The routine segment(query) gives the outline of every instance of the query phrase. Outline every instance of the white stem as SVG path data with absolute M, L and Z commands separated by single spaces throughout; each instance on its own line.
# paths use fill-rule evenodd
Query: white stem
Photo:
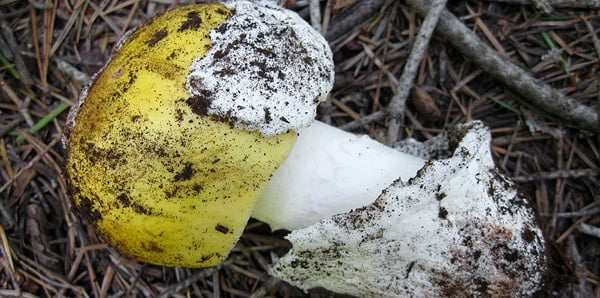
M 412 178 L 425 162 L 421 159 L 392 149 L 366 136 L 358 136 L 316 121 L 312 125 L 300 131 L 298 139 L 287 159 L 275 173 L 256 205 L 252 216 L 269 224 L 273 230 L 282 228 L 292 230 L 308 226 L 332 215 L 343 213 L 372 203 L 391 183 L 399 178 L 404 181 Z

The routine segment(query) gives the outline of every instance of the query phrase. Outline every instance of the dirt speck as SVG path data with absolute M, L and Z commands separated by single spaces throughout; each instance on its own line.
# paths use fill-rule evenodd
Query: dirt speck
M 198 12 L 194 11 L 192 11 L 187 14 L 187 18 L 178 30 L 178 32 L 182 32 L 188 30 L 195 30 L 199 28 L 201 26 L 202 22 Z
M 149 47 L 154 47 L 157 43 L 163 39 L 168 36 L 168 31 L 164 29 L 162 30 L 160 30 L 154 33 L 152 36 L 146 43 Z
M 221 224 L 217 224 L 215 227 L 215 230 L 223 234 L 227 234 L 230 230 L 227 226 Z

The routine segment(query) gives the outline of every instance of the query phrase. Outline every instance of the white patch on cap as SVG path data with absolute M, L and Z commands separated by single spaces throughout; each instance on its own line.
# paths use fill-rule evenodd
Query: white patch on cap
M 232 17 L 219 27 L 211 31 L 210 36 L 213 46 L 206 56 L 193 62 L 186 85 L 193 98 L 206 105 L 206 114 L 231 123 L 237 128 L 260 132 L 264 135 L 271 136 L 308 126 L 314 119 L 318 103 L 324 100 L 332 87 L 334 76 L 332 53 L 325 39 L 294 12 L 266 3 L 256 3 L 241 1 L 225 4 L 235 12 Z

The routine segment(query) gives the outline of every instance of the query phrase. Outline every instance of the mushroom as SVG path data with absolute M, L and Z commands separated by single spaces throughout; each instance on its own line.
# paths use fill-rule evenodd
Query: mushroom
M 272 272 L 284 278 L 285 264 L 305 264 L 293 261 L 295 254 L 306 250 L 297 235 L 305 235 L 319 244 L 345 235 L 332 224 L 360 217 L 368 221 L 366 210 L 379 209 L 389 212 L 386 196 L 402 186 L 402 181 L 423 182 L 419 187 L 433 192 L 422 197 L 427 198 L 443 189 L 431 189 L 435 181 L 423 180 L 423 173 L 435 172 L 432 162 L 393 150 L 367 137 L 355 136 L 314 120 L 317 106 L 331 89 L 334 76 L 332 55 L 326 41 L 296 14 L 266 2 L 235 1 L 222 4 L 205 4 L 185 6 L 165 13 L 126 35 L 119 43 L 113 57 L 83 90 L 77 105 L 70 113 L 65 133 L 66 175 L 74 205 L 108 243 L 122 253 L 148 263 L 173 266 L 206 267 L 218 264 L 225 259 L 241 234 L 251 214 L 276 228 L 301 229 L 291 234 L 294 250 Z M 528 226 L 531 251 L 543 249 L 541 237 L 526 207 L 518 205 L 499 220 L 505 225 Z M 364 243 L 371 237 L 403 243 L 401 230 L 388 229 L 390 225 L 401 227 L 401 214 L 392 213 L 386 222 L 378 215 L 363 227 L 374 226 L 384 235 L 369 234 Z M 478 220 L 479 213 L 453 213 L 457 205 L 441 207 L 456 201 L 438 198 L 437 204 L 421 205 L 449 218 L 442 224 L 460 229 L 470 215 Z M 487 161 L 479 168 L 468 168 L 468 180 L 486 176 L 491 170 Z M 514 234 L 501 243 L 510 247 L 524 248 Z M 327 234 L 323 227 L 333 228 L 331 238 L 324 240 L 314 229 Z M 360 231 L 346 231 L 353 241 L 365 234 Z M 492 202 L 509 209 L 501 198 Z M 390 188 L 373 204 L 378 195 L 390 184 Z M 482 241 L 478 235 L 472 234 L 473 242 Z M 292 283 L 301 278 L 288 277 Z M 306 282 L 303 289 L 314 285 Z
M 453 128 L 448 134 L 448 144 L 457 144 L 451 157 L 428 161 L 415 177 L 406 182 L 399 180 L 384 190 L 375 202 L 349 212 L 325 218 L 317 223 L 291 232 L 287 237 L 293 248 L 272 267 L 271 274 L 305 290 L 317 287 L 323 287 L 335 292 L 364 297 L 442 296 L 451 297 L 496 297 L 500 296 L 517 297 L 530 296 L 540 289 L 546 267 L 544 239 L 527 200 L 512 182 L 502 175 L 494 165 L 490 151 L 490 134 L 481 122 L 476 121 Z

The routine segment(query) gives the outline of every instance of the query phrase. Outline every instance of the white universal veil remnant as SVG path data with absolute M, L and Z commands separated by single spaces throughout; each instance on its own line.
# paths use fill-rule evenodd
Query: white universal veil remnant
M 457 145 L 451 158 L 430 161 L 408 182 L 397 181 L 384 191 L 376 201 L 368 206 L 328 218 L 306 228 L 293 231 L 288 237 L 294 248 L 271 269 L 273 275 L 303 289 L 323 287 L 336 292 L 365 297 L 398 296 L 453 297 L 478 296 L 528 296 L 539 290 L 546 264 L 543 238 L 527 201 L 518 191 L 514 184 L 498 172 L 492 160 L 489 147 L 490 134 L 480 121 L 459 126 L 449 133 L 449 142 Z

